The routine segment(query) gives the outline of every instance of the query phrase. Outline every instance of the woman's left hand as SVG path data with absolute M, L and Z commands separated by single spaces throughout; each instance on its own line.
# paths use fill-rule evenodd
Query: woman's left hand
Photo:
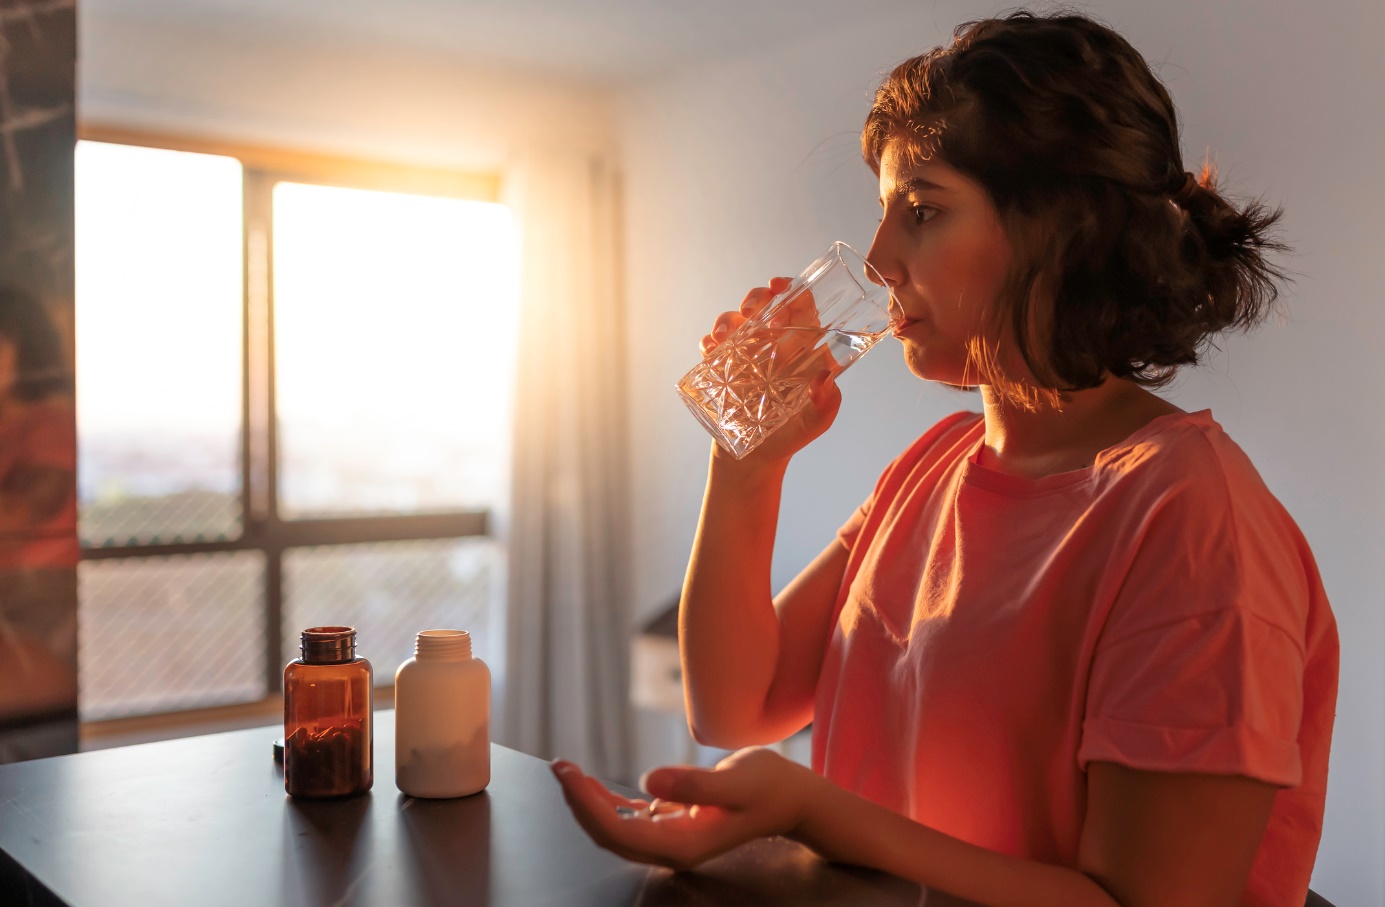
M 598 779 L 583 774 L 575 764 L 556 759 L 551 765 L 577 821 L 598 845 L 630 860 L 685 870 L 758 837 L 790 834 L 798 825 L 816 784 L 827 783 L 809 769 L 762 747 L 749 747 L 724 758 L 714 769 L 673 766 L 654 769 L 642 779 L 642 785 L 654 800 L 629 799 L 609 791 Z

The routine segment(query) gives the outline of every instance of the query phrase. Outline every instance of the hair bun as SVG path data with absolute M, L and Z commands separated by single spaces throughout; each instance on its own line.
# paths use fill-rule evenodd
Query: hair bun
M 1174 203 L 1182 207 L 1202 186 L 1195 174 L 1190 171 L 1184 171 L 1180 174 L 1176 175 L 1171 179 L 1168 193 Z

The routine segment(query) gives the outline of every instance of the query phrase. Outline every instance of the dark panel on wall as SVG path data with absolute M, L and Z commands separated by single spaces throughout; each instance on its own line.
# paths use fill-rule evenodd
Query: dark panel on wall
M 76 440 L 73 378 L 74 270 L 73 203 L 74 188 L 76 24 L 75 0 L 0 0 L 0 762 L 71 752 L 77 747 Z

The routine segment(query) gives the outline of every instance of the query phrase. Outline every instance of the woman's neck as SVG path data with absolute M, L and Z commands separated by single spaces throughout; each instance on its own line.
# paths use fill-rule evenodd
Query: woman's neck
M 1157 417 L 1182 410 L 1127 379 L 1109 379 L 1098 387 L 1063 395 L 1060 405 L 1044 404 L 1031 410 L 988 387 L 982 387 L 985 423 L 985 442 L 979 456 L 980 464 L 998 471 L 1031 479 L 1089 467 L 1099 452 L 1116 445 Z

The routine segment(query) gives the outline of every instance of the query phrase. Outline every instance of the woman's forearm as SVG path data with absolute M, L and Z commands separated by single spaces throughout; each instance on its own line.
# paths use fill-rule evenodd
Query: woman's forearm
M 699 523 L 683 588 L 679 621 L 679 640 L 690 726 L 699 742 L 731 749 L 758 742 L 757 726 L 774 676 L 779 646 L 779 631 L 771 589 L 771 563 L 784 474 L 787 462 L 758 465 L 737 462 L 714 452 Z
M 928 827 L 848 791 L 814 774 L 807 803 L 798 827 L 789 836 L 830 860 L 877 869 L 988 907 L 1119 907 L 1118 903 L 1090 877 L 1076 870 L 1009 856 L 965 842 Z

